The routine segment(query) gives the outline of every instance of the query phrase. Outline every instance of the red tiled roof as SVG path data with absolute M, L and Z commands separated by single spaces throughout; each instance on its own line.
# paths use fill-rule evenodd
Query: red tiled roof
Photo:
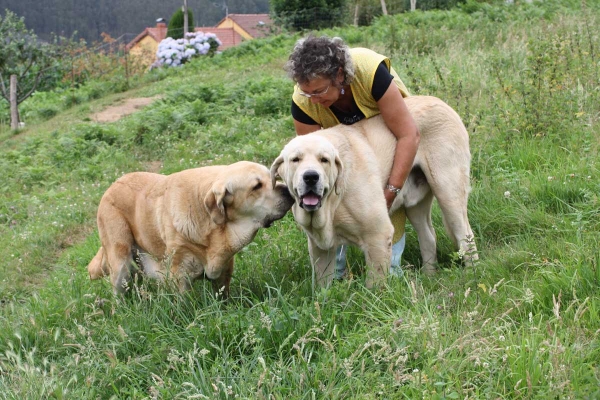
M 266 36 L 267 32 L 267 26 L 271 25 L 272 22 L 268 14 L 227 14 L 229 15 L 222 20 L 216 25 L 219 25 L 223 22 L 228 18 L 232 20 L 245 30 L 248 34 L 254 38 L 258 38 Z
M 221 46 L 217 49 L 221 51 L 226 49 L 240 44 L 244 40 L 243 37 L 232 28 L 226 28 L 204 27 L 197 27 L 193 29 L 197 32 L 201 31 L 201 32 L 205 33 L 214 33 L 221 42 Z
M 144 38 L 144 37 L 149 36 L 153 38 L 157 43 L 159 43 L 166 38 L 167 28 L 166 24 L 162 24 L 158 23 L 156 27 L 149 27 L 145 28 L 142 32 L 126 45 L 126 49 L 129 50 L 136 44 Z
M 253 38 L 257 38 L 264 37 L 268 31 L 268 27 L 272 22 L 268 14 L 230 14 L 221 20 L 217 25 L 218 26 L 229 18 L 243 29 Z M 200 27 L 195 27 L 194 31 L 210 32 L 216 34 L 222 44 L 218 50 L 223 50 L 238 45 L 244 40 L 242 36 L 232 28 Z M 145 37 L 150 36 L 158 43 L 165 39 L 167 34 L 167 25 L 164 23 L 158 23 L 156 27 L 148 27 L 131 41 L 127 44 L 126 49 L 129 50 Z

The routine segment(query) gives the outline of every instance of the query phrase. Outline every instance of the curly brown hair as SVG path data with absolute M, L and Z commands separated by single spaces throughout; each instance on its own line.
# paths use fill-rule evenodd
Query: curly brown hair
M 316 78 L 327 78 L 334 82 L 340 67 L 344 74 L 344 80 L 341 85 L 347 85 L 351 83 L 354 77 L 354 68 L 348 47 L 341 38 L 337 37 L 330 38 L 326 36 L 316 37 L 311 35 L 297 41 L 291 54 L 284 67 L 287 72 L 289 77 L 296 82 L 302 84 Z

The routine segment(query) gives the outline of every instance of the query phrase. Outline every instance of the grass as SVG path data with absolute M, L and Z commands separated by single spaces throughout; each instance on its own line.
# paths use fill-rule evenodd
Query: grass
M 435 208 L 433 218 L 438 234 L 439 273 L 431 278 L 418 273 L 419 253 L 415 232 L 408 226 L 403 279 L 390 280 L 385 288 L 375 291 L 365 290 L 362 254 L 352 248 L 349 257 L 352 278 L 322 290 L 313 287 L 305 238 L 290 215 L 258 234 L 254 242 L 237 255 L 230 302 L 226 304 L 212 296 L 209 283 L 199 282 L 190 293 L 181 295 L 168 284 L 145 281 L 127 298 L 113 298 L 108 281 L 89 281 L 85 268 L 99 246 L 94 215 L 102 192 L 121 174 L 159 164 L 163 174 L 193 167 L 247 159 L 269 165 L 294 132 L 288 106 L 292 88 L 281 68 L 297 35 L 250 42 L 212 59 L 199 60 L 175 71 L 154 71 L 142 79 L 133 91 L 96 97 L 88 93 L 110 93 L 109 88 L 82 89 L 79 104 L 67 107 L 59 95 L 48 94 L 26 106 L 31 116 L 24 134 L 2 134 L 0 204 L 0 399 L 76 398 L 300 398 L 428 398 L 600 398 L 600 314 L 598 135 L 598 60 L 597 7 L 552 1 L 513 7 L 468 3 L 460 10 L 411 13 L 377 20 L 373 26 L 325 31 L 346 38 L 353 46 L 366 45 L 392 55 L 393 64 L 413 93 L 436 95 L 451 104 L 464 119 L 471 135 L 472 181 L 469 214 L 482 260 L 472 269 L 463 268 L 442 228 L 440 212 Z M 122 98 L 161 95 L 159 101 L 111 125 L 90 122 L 89 114 Z

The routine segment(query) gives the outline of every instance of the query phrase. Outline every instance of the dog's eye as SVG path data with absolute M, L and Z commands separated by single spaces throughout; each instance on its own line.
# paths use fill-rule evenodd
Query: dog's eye
M 321 163 L 329 163 L 329 159 L 325 157 L 322 157 L 320 160 Z
M 299 157 L 294 157 L 291 161 L 295 163 L 300 161 Z
M 262 182 L 260 182 L 258 183 L 254 186 L 252 190 L 257 191 L 255 190 L 260 190 L 262 187 Z

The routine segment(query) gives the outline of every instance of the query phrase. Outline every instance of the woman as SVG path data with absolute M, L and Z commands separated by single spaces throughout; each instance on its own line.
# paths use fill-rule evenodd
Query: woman
M 340 123 L 350 125 L 366 118 L 381 114 L 387 126 L 397 139 L 397 144 L 393 166 L 384 192 L 388 209 L 408 176 L 414 160 L 419 141 L 418 129 L 408 110 L 403 98 L 409 96 L 408 91 L 392 67 L 389 58 L 366 48 L 348 48 L 341 38 L 318 37 L 310 36 L 297 42 L 285 68 L 289 75 L 296 83 L 293 96 L 292 111 L 296 133 L 302 135 L 333 126 Z M 405 214 L 402 208 L 391 217 L 395 229 L 391 273 L 397 275 L 401 275 L 400 258 L 404 248 L 404 232 Z M 336 274 L 339 279 L 345 272 L 345 249 L 342 245 L 338 250 L 336 260 Z

